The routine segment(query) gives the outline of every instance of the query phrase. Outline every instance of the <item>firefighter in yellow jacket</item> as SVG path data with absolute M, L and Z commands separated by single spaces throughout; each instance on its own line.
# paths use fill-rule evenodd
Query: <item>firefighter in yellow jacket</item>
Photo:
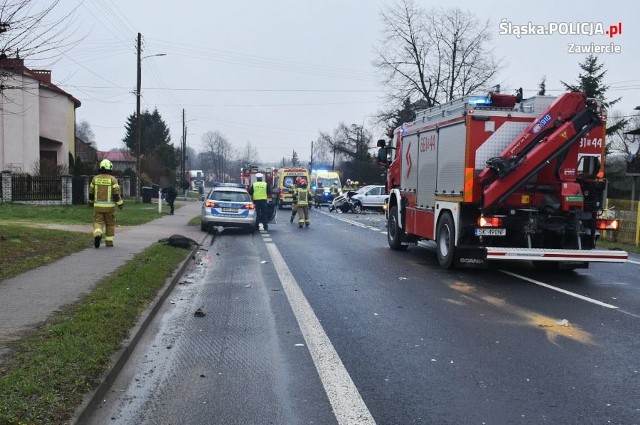
M 307 188 L 307 180 L 302 179 L 298 188 L 296 191 L 297 197 L 297 210 L 299 218 L 298 221 L 298 227 L 301 228 L 304 226 L 307 227 L 310 225 L 309 210 L 309 206 L 311 205 L 311 200 L 313 196 Z
M 292 196 L 292 203 L 290 219 L 290 223 L 293 223 L 293 221 L 297 213 L 297 193 L 299 182 L 302 180 L 299 176 L 289 190 Z
M 101 161 L 99 167 L 101 173 L 93 177 L 89 187 L 89 205 L 94 207 L 93 234 L 95 248 L 99 248 L 104 231 L 105 243 L 107 247 L 112 247 L 114 242 L 115 228 L 115 210 L 116 206 L 122 210 L 124 204 L 117 179 L 111 175 L 113 168 L 112 164 L 109 160 L 105 159 Z

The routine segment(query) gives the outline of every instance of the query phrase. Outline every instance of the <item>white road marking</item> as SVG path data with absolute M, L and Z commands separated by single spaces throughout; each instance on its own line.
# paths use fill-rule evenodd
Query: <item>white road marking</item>
M 619 309 L 619 307 L 596 300 L 582 295 L 559 288 L 518 274 L 504 270 L 499 271 L 503 273 L 529 282 L 570 296 L 604 307 L 614 309 Z
M 499 271 L 512 276 L 561 293 L 607 308 L 616 309 L 626 314 L 635 315 L 619 309 L 619 307 L 572 292 L 532 279 L 504 270 Z M 382 231 L 378 228 L 362 224 L 352 220 L 321 211 L 322 213 L 341 221 L 361 227 L 380 232 L 382 234 L 387 234 L 386 230 Z M 428 248 L 429 248 L 424 240 L 417 243 Z M 640 265 L 640 262 L 632 260 L 627 260 L 627 262 Z
M 275 244 L 267 244 L 266 247 L 303 335 L 332 407 L 334 413 L 339 424 L 343 425 L 376 424 L 351 378 L 321 325 L 318 319 L 281 255 Z

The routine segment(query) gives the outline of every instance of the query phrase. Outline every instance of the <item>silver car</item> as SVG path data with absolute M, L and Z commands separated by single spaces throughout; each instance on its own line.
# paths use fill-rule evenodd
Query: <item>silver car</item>
M 201 209 L 201 231 L 209 231 L 215 226 L 242 228 L 253 232 L 255 230 L 256 218 L 256 210 L 248 192 L 241 184 L 216 184 L 208 194 L 204 200 Z
M 385 192 L 385 186 L 381 185 L 367 185 L 360 188 L 351 196 L 350 201 L 353 213 L 360 213 L 366 209 L 384 211 L 385 205 L 385 200 L 389 197 Z

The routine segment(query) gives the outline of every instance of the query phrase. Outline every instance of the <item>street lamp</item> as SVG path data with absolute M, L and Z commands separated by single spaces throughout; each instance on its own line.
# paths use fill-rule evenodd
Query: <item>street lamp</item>
M 141 182 L 141 115 L 140 109 L 141 87 L 141 60 L 147 58 L 157 56 L 166 56 L 165 52 L 141 57 L 141 34 L 138 32 L 137 47 L 137 78 L 136 101 L 136 140 L 137 162 L 136 169 L 137 179 L 136 202 L 140 202 Z

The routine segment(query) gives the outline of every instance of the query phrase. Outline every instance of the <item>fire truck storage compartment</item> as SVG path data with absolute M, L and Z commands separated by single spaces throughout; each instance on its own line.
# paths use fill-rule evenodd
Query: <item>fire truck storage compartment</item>
M 466 154 L 466 131 L 465 120 L 454 124 L 439 128 L 439 136 L 437 140 L 439 147 L 437 150 L 438 173 L 436 181 L 436 195 L 457 196 L 462 195 L 464 187 L 464 177 Z

